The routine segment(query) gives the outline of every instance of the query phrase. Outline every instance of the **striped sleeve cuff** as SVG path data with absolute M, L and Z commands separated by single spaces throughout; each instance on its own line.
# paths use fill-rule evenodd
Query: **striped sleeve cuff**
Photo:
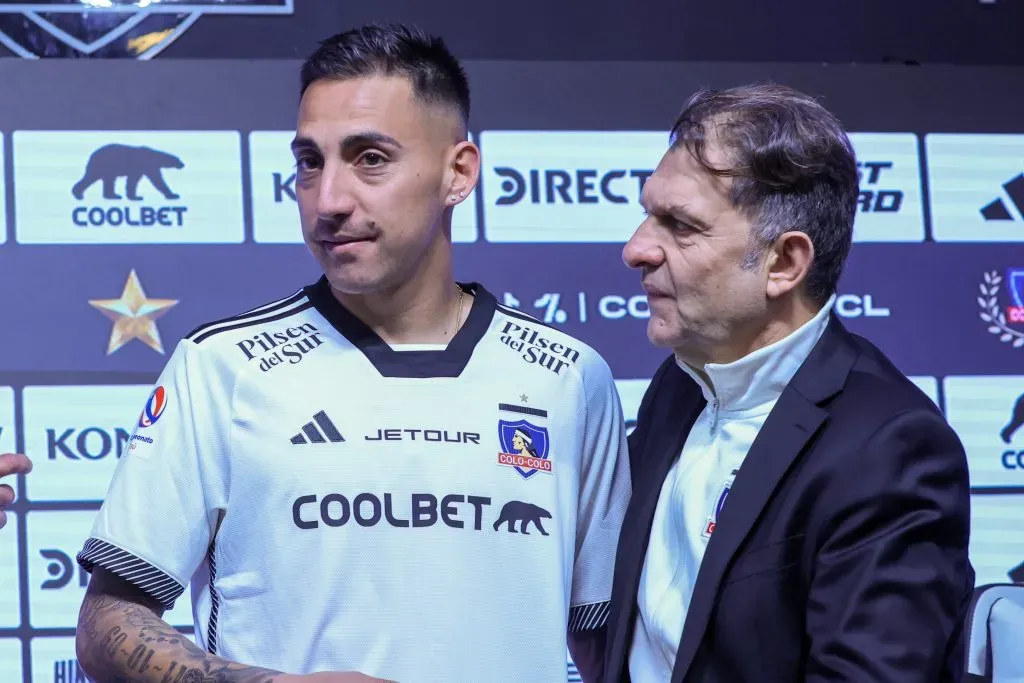
M 91 572 L 97 566 L 107 570 L 138 587 L 159 602 L 165 610 L 171 610 L 176 600 L 184 591 L 185 587 L 169 575 L 134 555 L 105 541 L 90 537 L 85 543 L 81 552 L 77 555 L 76 560 L 86 571 Z
M 568 630 L 571 632 L 575 632 L 598 629 L 605 625 L 609 615 L 610 602 L 606 601 L 604 602 L 594 603 L 577 606 L 570 608 Z

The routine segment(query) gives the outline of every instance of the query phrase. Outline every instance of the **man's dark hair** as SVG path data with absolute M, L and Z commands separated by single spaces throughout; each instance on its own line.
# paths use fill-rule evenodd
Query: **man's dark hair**
M 307 58 L 300 71 L 300 97 L 315 80 L 334 79 L 340 80 L 374 76 L 399 76 L 407 78 L 411 83 L 415 96 L 428 103 L 446 105 L 456 108 L 467 125 L 470 111 L 470 94 L 467 76 L 459 62 L 450 52 L 441 38 L 429 35 L 419 29 L 396 24 L 372 24 L 340 33 L 319 42 L 319 47 Z
M 762 254 L 784 231 L 806 232 L 815 248 L 814 259 L 805 282 L 807 294 L 821 305 L 834 293 L 850 249 L 858 195 L 858 172 L 853 147 L 839 120 L 811 97 L 785 86 L 770 84 L 745 86 L 720 91 L 704 89 L 690 98 L 672 127 L 670 138 L 672 147 L 685 146 L 708 173 L 733 179 L 730 202 L 753 221 L 753 244 L 743 266 L 753 267 Z M 725 152 L 728 163 L 714 167 L 705 156 L 708 137 Z

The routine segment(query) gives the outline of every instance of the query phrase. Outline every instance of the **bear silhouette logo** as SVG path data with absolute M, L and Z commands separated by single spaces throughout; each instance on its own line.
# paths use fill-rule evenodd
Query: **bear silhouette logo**
M 1001 430 L 1000 435 L 1003 441 L 1008 444 L 1010 443 L 1014 433 L 1024 425 L 1024 393 L 1017 398 L 1014 406 L 1011 412 L 1011 417 L 1009 423 Z
M 138 186 L 141 179 L 146 178 L 167 200 L 180 199 L 179 195 L 173 192 L 167 184 L 162 175 L 163 169 L 184 169 L 184 163 L 177 156 L 148 147 L 117 144 L 108 144 L 97 149 L 89 157 L 84 174 L 71 190 L 73 195 L 77 200 L 82 200 L 86 191 L 95 183 L 102 182 L 102 197 L 111 201 L 123 198 L 115 192 L 115 183 L 118 178 L 125 177 L 127 199 L 140 202 L 143 198 L 138 193 Z
M 546 510 L 536 505 L 520 501 L 510 501 L 503 506 L 498 519 L 493 526 L 496 532 L 502 524 L 507 523 L 509 532 L 516 533 L 515 525 L 521 521 L 520 533 L 528 535 L 527 526 L 532 521 L 542 535 L 549 535 L 542 526 L 542 519 L 551 519 L 552 515 Z

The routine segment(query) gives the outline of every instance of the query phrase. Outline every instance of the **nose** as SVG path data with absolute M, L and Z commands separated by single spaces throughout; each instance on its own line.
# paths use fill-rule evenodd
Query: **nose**
M 622 254 L 623 261 L 629 268 L 658 268 L 664 261 L 665 255 L 663 250 L 651 233 L 649 221 L 645 220 L 636 230 L 624 246 Z
M 319 185 L 316 206 L 318 215 L 323 218 L 337 219 L 351 215 L 356 210 L 356 200 L 354 192 L 355 184 L 350 172 L 341 164 L 333 164 L 327 163 L 322 170 L 317 181 Z

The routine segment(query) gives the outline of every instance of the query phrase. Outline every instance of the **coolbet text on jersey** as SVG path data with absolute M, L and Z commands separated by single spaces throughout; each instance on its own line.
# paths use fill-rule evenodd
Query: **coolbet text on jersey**
M 98 564 L 134 582 L 169 608 L 190 583 L 198 644 L 232 661 L 297 673 L 352 670 L 402 681 L 566 681 L 566 629 L 600 628 L 606 617 L 617 541 L 630 485 L 622 409 L 609 368 L 597 352 L 575 339 L 501 304 L 479 284 L 460 285 L 476 297 L 468 319 L 447 347 L 390 347 L 335 299 L 324 278 L 288 298 L 224 321 L 204 325 L 180 341 L 143 410 L 79 560 L 88 571 Z

